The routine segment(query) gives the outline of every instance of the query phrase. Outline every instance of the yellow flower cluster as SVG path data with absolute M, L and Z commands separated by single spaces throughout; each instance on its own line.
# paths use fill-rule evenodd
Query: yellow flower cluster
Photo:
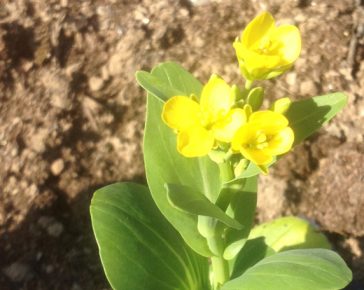
M 281 74 L 291 67 L 293 63 L 299 56 L 301 49 L 301 40 L 300 33 L 297 27 L 292 25 L 288 25 L 276 26 L 274 19 L 271 14 L 267 12 L 263 12 L 247 25 L 241 36 L 240 40 L 236 40 L 233 45 L 235 49 L 239 63 L 241 71 L 244 77 L 249 80 L 256 80 L 269 79 L 277 76 Z
M 163 109 L 162 116 L 165 123 L 170 127 L 177 130 L 177 150 L 183 155 L 187 157 L 197 157 L 206 155 L 216 146 L 217 142 L 231 143 L 231 147 L 234 152 L 239 152 L 247 159 L 259 165 L 265 165 L 272 161 L 273 157 L 287 152 L 291 149 L 294 138 L 294 134 L 292 130 L 288 125 L 288 120 L 283 114 L 276 112 L 267 110 L 254 112 L 249 115 L 249 111 L 242 108 L 234 107 L 235 102 L 235 98 L 231 88 L 220 78 L 215 75 L 213 75 L 202 91 L 200 103 L 187 96 L 177 96 L 173 97 L 166 102 Z
M 180 153 L 187 157 L 196 157 L 208 154 L 214 146 L 216 141 L 227 142 L 231 142 L 237 129 L 246 121 L 246 116 L 243 109 L 239 108 L 233 108 L 235 101 L 235 97 L 234 90 L 222 79 L 215 75 L 213 75 L 203 89 L 201 94 L 200 103 L 187 96 L 175 96 L 171 98 L 165 103 L 162 114 L 162 118 L 167 125 L 177 131 L 177 148 Z
M 272 110 L 267 110 L 252 112 L 252 106 L 236 100 L 236 89 L 230 86 L 221 78 L 216 75 L 212 75 L 209 81 L 203 88 L 201 96 L 175 96 L 169 99 L 164 105 L 162 115 L 163 121 L 177 133 L 177 149 L 184 157 L 197 157 L 206 155 L 212 150 L 225 143 L 224 148 L 229 147 L 233 153 L 240 154 L 246 159 L 251 161 L 258 165 L 264 166 L 271 162 L 274 156 L 284 154 L 291 149 L 294 139 L 294 132 L 289 126 L 289 122 L 283 113 L 289 105 L 289 99 L 285 98 L 280 100 L 273 105 Z M 265 12 L 255 18 L 242 33 L 241 40 L 236 40 L 234 44 L 242 74 L 250 82 L 256 80 L 267 79 L 279 75 L 289 68 L 297 58 L 300 52 L 301 43 L 299 31 L 295 26 L 287 25 L 276 27 L 273 17 L 269 13 Z
M 294 137 L 293 130 L 289 127 L 287 118 L 282 114 L 276 112 L 265 110 L 267 111 L 260 111 L 252 113 L 249 117 L 247 122 L 236 131 L 231 146 L 234 152 L 239 152 L 247 159 L 252 161 L 258 165 L 265 165 L 269 163 L 273 160 L 273 156 L 281 155 L 289 151 L 293 145 Z

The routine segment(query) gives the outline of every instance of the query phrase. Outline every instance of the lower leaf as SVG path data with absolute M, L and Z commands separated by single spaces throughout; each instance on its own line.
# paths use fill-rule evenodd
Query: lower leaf
M 249 235 L 248 241 L 244 243 L 242 248 L 236 258 L 234 263 L 232 277 L 236 277 L 242 274 L 250 267 L 251 267 L 262 259 L 278 252 L 296 249 L 301 249 L 318 248 L 331 249 L 331 246 L 324 234 L 320 232 L 306 220 L 296 217 L 286 217 L 278 218 L 274 220 L 257 226 L 252 229 Z
M 184 242 L 177 231 L 171 226 L 158 210 L 147 188 L 143 186 L 130 183 L 117 183 L 103 188 L 95 192 L 91 205 L 91 216 L 93 228 L 99 248 L 102 263 L 107 277 L 113 289 L 117 289 L 174 290 L 210 289 L 208 277 L 208 261 L 191 250 Z
M 324 248 L 331 249 L 331 246 L 325 235 L 318 230 L 306 220 L 298 217 L 289 216 L 287 217 L 278 218 L 272 221 L 254 227 L 250 233 L 249 239 L 253 239 L 257 237 L 264 237 L 266 244 L 276 252 L 292 249 Z
M 264 289 L 271 290 L 336 290 L 344 288 L 352 279 L 352 273 L 339 255 L 332 251 L 324 249 L 310 249 L 306 250 L 291 250 L 279 253 L 265 258 L 249 269 L 242 275 L 224 284 L 221 290 L 260 290 Z

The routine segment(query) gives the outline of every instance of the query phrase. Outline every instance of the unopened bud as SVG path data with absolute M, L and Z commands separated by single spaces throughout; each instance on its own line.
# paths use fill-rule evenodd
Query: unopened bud
M 253 111 L 254 111 L 258 110 L 261 106 L 263 102 L 264 94 L 264 89 L 261 87 L 256 87 L 251 90 L 248 95 L 247 98 L 246 102 L 251 106 Z
M 284 97 L 286 98 L 281 98 L 277 100 L 273 103 L 272 110 L 275 112 L 283 114 L 288 110 L 292 102 L 291 101 L 288 97 Z

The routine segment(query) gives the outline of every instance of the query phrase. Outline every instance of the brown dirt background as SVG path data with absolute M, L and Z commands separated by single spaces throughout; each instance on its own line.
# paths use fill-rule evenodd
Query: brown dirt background
M 172 60 L 180 63 L 202 81 L 206 81 L 212 72 L 220 74 L 228 81 L 242 84 L 231 43 L 244 27 L 259 11 L 267 9 L 282 23 L 294 23 L 302 31 L 303 51 L 293 70 L 267 84 L 269 99 L 287 96 L 297 99 L 341 90 L 349 96 L 349 104 L 336 119 L 280 161 L 270 175 L 261 179 L 258 220 L 264 221 L 287 214 L 293 214 L 308 218 L 328 234 L 335 247 L 354 271 L 355 281 L 350 289 L 364 289 L 364 80 L 364 3 L 359 0 L 288 0 L 215 1 L 209 0 L 108 0 L 0 0 L 0 289 L 108 289 L 91 229 L 88 208 L 93 191 L 105 184 L 129 180 L 145 182 L 141 146 L 144 125 L 145 93 L 136 85 L 134 74 L 136 70 L 148 70 L 161 61 Z

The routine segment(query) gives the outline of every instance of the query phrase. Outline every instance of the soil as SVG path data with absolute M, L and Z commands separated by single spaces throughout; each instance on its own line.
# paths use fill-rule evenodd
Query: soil
M 144 124 L 145 94 L 135 83 L 134 72 L 141 69 L 149 70 L 159 62 L 170 60 L 180 63 L 202 81 L 206 81 L 212 72 L 220 74 L 227 81 L 242 84 L 231 43 L 244 27 L 259 11 L 267 9 L 282 23 L 294 23 L 302 31 L 303 51 L 293 70 L 268 83 L 267 95 L 272 99 L 289 95 L 295 99 L 337 91 L 344 91 L 349 97 L 349 104 L 337 118 L 279 162 L 270 175 L 261 179 L 258 219 L 262 221 L 292 213 L 310 219 L 328 234 L 335 248 L 346 260 L 354 272 L 354 283 L 347 289 L 364 289 L 364 26 L 364 3 L 359 0 L 294 0 L 286 1 L 270 0 L 193 0 L 85 0 L 81 1 L 59 0 L 1 0 L 0 5 L 0 163 L 0 289 L 109 289 L 100 264 L 89 218 L 89 203 L 94 190 L 111 182 L 131 180 L 145 183 L 141 144 Z

